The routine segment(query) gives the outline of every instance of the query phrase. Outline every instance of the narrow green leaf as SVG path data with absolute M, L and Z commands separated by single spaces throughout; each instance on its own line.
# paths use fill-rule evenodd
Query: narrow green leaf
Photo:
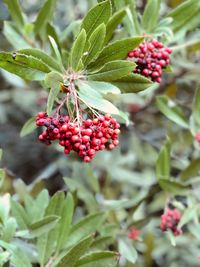
M 58 63 L 59 61 L 60 68 L 62 71 L 63 73 L 64 71 L 64 69 L 62 60 L 61 51 L 60 51 L 58 46 L 56 42 L 52 36 L 48 35 L 49 40 L 54 53 L 55 53 Z
M 74 42 L 71 50 L 70 59 L 70 64 L 73 70 L 79 70 L 80 66 L 80 61 L 83 54 L 86 42 L 86 32 L 83 28 L 81 31 Z
M 148 0 L 148 1 L 145 7 L 144 13 L 142 19 L 143 26 L 146 32 L 152 32 L 155 28 L 157 24 L 159 16 L 160 6 L 161 0 Z
M 113 104 L 107 100 L 103 99 L 101 95 L 87 84 L 85 83 L 81 83 L 81 85 L 79 88 L 78 94 L 81 100 L 88 106 L 102 111 L 106 113 L 117 114 L 119 114 L 119 110 Z
M 57 243 L 57 251 L 59 251 L 64 247 L 64 243 L 65 244 L 69 234 L 72 221 L 74 210 L 74 204 L 73 197 L 70 192 L 68 194 L 63 206 L 62 215 L 59 224 L 59 231 Z
M 35 23 L 34 30 L 36 34 L 38 33 L 42 33 L 45 29 L 46 26 L 49 21 L 51 21 L 52 17 L 53 17 L 53 13 L 55 9 L 56 1 L 58 0 L 46 0 L 45 4 L 43 6 L 40 10 L 36 19 Z
M 92 243 L 93 239 L 93 236 L 89 236 L 82 240 L 76 245 L 69 250 L 66 254 L 60 261 L 56 266 L 57 267 L 74 267 L 76 264 L 78 260 L 89 248 Z
M 99 229 L 105 219 L 105 216 L 103 216 L 103 213 L 98 213 L 90 215 L 89 215 L 84 218 L 74 225 L 73 226 L 71 229 L 68 239 L 65 245 L 65 247 L 69 247 L 75 244 L 80 240 L 88 235 L 93 233 L 97 230 Z
M 59 72 L 62 70 L 61 67 L 57 61 L 52 57 L 47 54 L 41 50 L 34 48 L 30 48 L 32 49 L 22 49 L 18 51 L 20 54 L 24 54 L 30 56 L 31 56 L 40 60 L 44 62 L 47 66 L 53 70 L 55 70 Z
M 35 122 L 35 118 L 33 117 L 31 118 L 26 122 L 22 128 L 20 133 L 20 137 L 23 137 L 33 132 L 37 127 Z
M 83 59 L 84 66 L 87 66 L 91 61 L 95 60 L 101 50 L 103 46 L 105 36 L 106 32 L 106 28 L 104 22 L 97 27 L 91 35 L 88 41 L 89 43 L 89 48 L 87 52 L 86 52 L 87 54 Z M 101 37 L 101 38 L 98 37 L 102 36 Z
M 177 182 L 171 181 L 164 179 L 159 179 L 159 181 L 158 181 L 160 186 L 164 191 L 169 192 L 171 193 L 180 195 L 181 194 L 187 193 L 189 189 L 188 187 L 181 184 Z
M 120 92 L 119 88 L 118 88 L 110 83 L 98 81 L 85 81 L 87 82 L 83 82 L 87 85 L 92 88 L 97 92 L 103 95 L 110 93 L 113 94 L 120 94 Z
M 120 254 L 124 257 L 129 261 L 134 264 L 136 262 L 138 255 L 136 250 L 133 246 L 129 240 L 126 241 L 122 239 L 120 239 L 119 242 L 119 250 Z
M 164 146 L 161 148 L 156 164 L 156 175 L 158 180 L 163 179 L 169 179 L 170 177 L 170 170 L 171 166 L 170 161 L 170 153 L 171 147 L 170 140 L 168 139 Z
M 13 251 L 11 259 L 11 264 L 12 262 L 13 266 L 18 267 L 32 267 L 32 265 L 29 258 L 26 254 L 25 252 L 18 248 L 17 248 Z
M 29 219 L 23 207 L 17 202 L 13 200 L 11 200 L 11 210 L 13 215 L 16 219 L 19 229 L 22 230 L 27 229 L 30 223 Z
M 172 27 L 175 32 L 187 27 L 188 24 L 190 24 L 192 19 L 194 19 L 198 22 L 194 24 L 196 24 L 199 25 L 200 23 L 198 16 L 200 9 L 200 2 L 195 0 L 188 0 L 179 5 L 168 14 L 168 17 L 172 17 L 173 18 Z
M 48 115 L 50 115 L 52 111 L 54 104 L 55 101 L 60 91 L 60 88 L 58 87 L 54 88 L 51 88 L 48 98 L 47 103 L 47 110 L 46 110 Z
M 88 69 L 96 69 L 100 68 L 105 64 L 111 61 L 122 59 L 126 59 L 127 57 L 128 52 L 138 46 L 143 39 L 143 37 L 133 37 L 131 38 L 123 39 L 110 44 L 103 49 L 96 60 L 88 65 Z
M 200 159 L 198 158 L 196 159 L 191 160 L 190 164 L 181 172 L 180 177 L 181 180 L 185 181 L 189 179 L 199 175 L 200 167 Z
M 110 19 L 107 24 L 106 29 L 106 35 L 105 42 L 103 43 L 107 44 L 110 40 L 112 38 L 113 34 L 114 31 L 121 22 L 123 18 L 124 18 L 126 14 L 126 10 L 124 9 L 120 9 L 122 10 L 117 11 Z
M 132 73 L 126 76 L 112 82 L 112 84 L 119 88 L 123 93 L 136 93 L 144 90 L 148 88 L 152 85 L 152 82 L 148 79 L 140 75 Z
M 24 26 L 24 19 L 20 5 L 18 1 L 19 0 L 3 0 L 4 2 L 7 6 L 9 11 L 12 18 L 15 22 L 18 27 L 18 29 L 22 29 Z
M 193 111 L 192 115 L 196 124 L 199 125 L 200 125 L 200 87 L 198 88 L 197 89 L 194 96 L 193 103 Z
M 9 42 L 16 50 L 21 49 L 25 48 L 24 47 L 28 48 L 31 47 L 31 44 L 26 41 L 22 35 L 21 33 L 20 35 L 18 31 L 17 31 L 13 22 L 5 21 L 4 20 L 4 24 L 3 31 L 4 35 Z
M 193 205 L 195 206 L 192 206 L 186 209 L 183 214 L 182 213 L 181 219 L 178 225 L 178 228 L 182 228 L 184 225 L 193 220 L 194 220 L 194 218 L 198 217 L 198 212 L 199 206 L 197 205 Z
M 17 223 L 15 219 L 11 217 L 6 221 L 6 222 L 3 229 L 1 239 L 6 242 L 9 243 L 10 243 L 14 235 L 17 228 Z
M 87 36 L 87 38 L 89 38 L 96 28 L 102 23 L 107 24 L 111 14 L 111 5 L 109 0 L 106 0 L 96 5 L 96 6 L 89 10 L 88 14 L 87 14 L 83 20 L 81 27 L 81 29 L 85 29 Z
M 88 78 L 89 80 L 100 81 L 104 81 L 111 82 L 119 79 L 130 74 L 134 69 L 136 65 L 135 63 L 129 61 L 121 60 L 114 60 L 116 61 L 112 61 L 105 64 L 103 68 L 101 68 L 98 72 L 93 74 L 89 74 Z
M 167 235 L 170 241 L 172 246 L 175 247 L 176 247 L 176 237 L 174 236 L 174 232 L 173 234 L 171 230 L 169 230 L 168 232 L 167 230 Z
M 174 104 L 168 97 L 163 95 L 164 96 L 157 96 L 156 99 L 156 104 L 159 109 L 166 117 L 174 122 L 180 126 L 184 128 L 188 128 L 189 127 L 188 123 L 181 110 L 176 106 Z
M 93 252 L 82 257 L 78 260 L 76 265 L 74 266 L 77 267 L 103 267 L 108 266 L 106 267 L 112 266 L 112 267 L 116 266 L 118 258 L 118 257 L 117 253 L 113 252 L 105 251 L 101 251 L 103 252 Z
M 0 221 L 5 224 L 9 216 L 10 210 L 10 195 L 11 194 L 8 193 L 4 194 L 4 195 L 0 197 Z

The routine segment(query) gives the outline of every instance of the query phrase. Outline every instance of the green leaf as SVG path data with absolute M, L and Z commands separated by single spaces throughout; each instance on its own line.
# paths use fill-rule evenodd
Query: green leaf
M 46 110 L 48 115 L 50 115 L 52 111 L 54 104 L 55 101 L 60 91 L 60 88 L 58 87 L 54 88 L 51 88 L 48 98 L 47 103 L 47 110 Z
M 109 93 L 114 94 L 120 94 L 120 92 L 119 88 L 118 88 L 110 83 L 95 81 L 87 81 L 83 83 L 87 84 L 86 85 L 92 88 L 97 92 L 103 95 L 105 95 Z
M 111 61 L 122 59 L 126 59 L 127 57 L 128 52 L 138 46 L 143 39 L 143 37 L 133 37 L 131 38 L 123 39 L 112 43 L 105 47 L 100 53 L 97 59 L 93 62 L 88 65 L 88 69 L 96 69 L 100 68 L 105 64 Z
M 136 93 L 144 90 L 148 88 L 152 85 L 152 82 L 148 79 L 140 75 L 132 73 L 126 76 L 112 82 L 112 84 L 116 86 L 124 93 Z
M 45 29 L 47 24 L 52 19 L 55 8 L 56 2 L 56 0 L 47 0 L 43 6 L 40 10 L 37 17 L 35 22 L 34 31 L 36 34 L 41 33 L 46 30 Z
M 192 206 L 186 209 L 183 214 L 182 213 L 181 219 L 178 225 L 178 228 L 182 228 L 184 225 L 193 220 L 194 220 L 195 217 L 198 217 L 198 213 L 197 213 L 199 208 L 198 205 L 193 205 L 195 206 Z
M 136 250 L 133 246 L 131 242 L 128 240 L 126 241 L 122 239 L 120 239 L 119 242 L 119 253 L 129 261 L 134 264 L 136 261 L 138 257 L 137 251 Z
M 63 84 L 63 78 L 61 74 L 57 72 L 53 71 L 51 72 L 47 74 L 46 73 L 45 80 L 45 85 L 49 88 L 60 88 L 61 84 L 62 82 Z
M 89 74 L 88 78 L 89 80 L 100 81 L 104 81 L 111 82 L 119 79 L 125 76 L 126 76 L 132 72 L 136 65 L 135 63 L 129 61 L 121 60 L 114 60 L 116 61 L 112 61 L 105 64 L 103 68 L 101 68 L 98 72 L 93 74 Z
M 77 267 L 105 267 L 112 266 L 112 267 L 116 266 L 117 262 L 118 254 L 113 252 L 103 251 L 101 252 L 93 252 L 82 257 L 78 260 L 76 265 L 74 266 Z
M 196 159 L 192 159 L 189 165 L 181 172 L 180 177 L 181 180 L 185 181 L 196 176 L 198 176 L 200 169 L 200 159 L 198 158 Z
M 152 32 L 155 28 L 157 24 L 159 16 L 160 4 L 161 0 L 148 0 L 148 1 L 145 7 L 144 13 L 142 19 L 143 26 L 145 30 L 145 32 Z
M 9 261 L 10 255 L 11 254 L 7 251 L 3 252 L 1 252 L 0 257 L 0 266 L 4 266 L 5 263 Z
M 93 233 L 99 229 L 105 219 L 105 215 L 104 217 L 103 213 L 97 213 L 95 214 L 89 215 L 84 218 L 74 225 L 72 227 L 69 234 L 67 242 L 65 243 L 65 247 L 69 247 L 75 244 L 80 240 L 88 235 Z
M 29 258 L 26 254 L 25 252 L 18 248 L 17 248 L 13 251 L 11 259 L 11 264 L 12 262 L 13 266 L 18 267 L 32 267 L 32 263 L 31 265 Z
M 107 24 L 111 14 L 111 5 L 109 0 L 107 0 L 105 1 L 100 3 L 91 9 L 90 9 L 88 13 L 83 20 L 81 27 L 81 29 L 85 29 L 87 36 L 87 38 L 89 38 L 96 28 L 102 23 Z
M 20 133 L 20 137 L 23 137 L 33 132 L 37 127 L 35 122 L 35 118 L 33 117 L 31 118 L 26 122 L 22 128 Z
M 0 188 L 1 188 L 4 182 L 5 177 L 5 173 L 4 169 L 1 169 L 0 167 Z
M 170 241 L 172 246 L 176 247 L 176 238 L 170 229 L 168 232 L 167 230 L 167 235 Z
M 19 0 L 3 0 L 4 2 L 7 6 L 9 11 L 12 18 L 15 22 L 18 27 L 18 29 L 22 29 L 24 26 L 24 19 L 20 5 L 18 1 Z
M 170 177 L 170 167 L 171 169 L 170 161 L 170 153 L 171 147 L 170 140 L 168 139 L 164 146 L 161 148 L 156 164 L 156 175 L 158 180 L 163 179 L 169 179 Z
M 188 128 L 189 127 L 188 123 L 181 110 L 176 106 L 174 104 L 167 96 L 157 96 L 156 99 L 156 104 L 159 109 L 166 117 L 174 122 L 180 126 L 184 128 Z
M 104 43 L 107 44 L 110 40 L 112 38 L 113 34 L 114 31 L 121 22 L 125 15 L 126 15 L 126 10 L 124 9 L 120 9 L 122 10 L 117 11 L 109 20 L 106 27 L 106 37 Z
M 62 71 L 62 70 L 58 62 L 52 57 L 47 54 L 41 50 L 34 48 L 30 48 L 32 49 L 22 49 L 18 51 L 20 54 L 24 54 L 28 56 L 31 56 L 40 60 L 45 63 L 48 67 L 59 72 Z
M 75 71 L 80 69 L 80 61 L 83 54 L 86 42 L 86 32 L 83 28 L 81 31 L 74 42 L 71 50 L 70 59 L 70 66 L 71 66 L 74 71 L 75 69 Z
M 43 266 L 49 259 L 55 248 L 58 234 L 58 228 L 56 227 L 50 231 L 49 232 L 42 235 L 38 238 L 37 247 L 38 248 L 40 264 Z M 47 207 L 45 212 L 45 216 L 48 216 L 53 215 L 61 217 L 61 213 L 63 209 L 64 196 L 64 192 L 57 192 L 51 199 Z
M 59 223 L 59 228 L 58 232 L 59 232 L 58 236 L 57 245 L 57 251 L 58 251 L 63 248 L 65 243 L 67 239 L 69 234 L 72 221 L 74 210 L 74 204 L 73 197 L 70 192 L 69 194 L 68 192 L 67 197 L 64 203 L 62 212 L 62 216 Z
M 43 73 L 48 73 L 50 70 L 47 65 L 40 60 L 31 56 L 29 56 L 17 53 L 13 53 L 0 52 L 0 67 L 25 79 L 30 80 L 39 80 L 43 79 L 44 75 Z
M 83 83 L 79 83 L 79 89 L 78 94 L 81 100 L 88 106 L 102 111 L 106 113 L 117 114 L 119 114 L 119 110 L 113 104 L 107 100 L 103 99 L 101 95 L 86 83 L 82 82 Z
M 51 216 L 47 216 L 38 221 L 37 221 L 29 226 L 29 229 L 24 231 L 20 231 L 15 235 L 18 237 L 20 237 L 30 239 L 38 237 L 45 233 L 49 232 L 52 229 L 56 226 L 60 218 L 60 217 L 53 215 L 49 215 Z
M 0 150 L 0 162 L 2 160 L 3 154 L 3 150 L 1 148 Z
M 195 0 L 188 0 L 179 5 L 168 14 L 168 16 L 173 18 L 172 25 L 173 31 L 177 32 L 178 31 L 187 27 L 188 24 L 190 24 L 192 19 L 196 19 L 197 23 L 195 24 L 199 25 L 200 23 L 198 16 L 200 9 L 200 2 Z
M 3 222 L 5 224 L 9 216 L 10 208 L 10 195 L 11 194 L 8 193 L 4 194 L 4 195 L 0 197 L 0 222 Z
M 28 217 L 23 207 L 17 202 L 13 200 L 11 200 L 11 208 L 12 214 L 16 220 L 18 225 L 18 228 L 21 230 L 27 229 L 30 224 L 29 218 Z
M 17 228 L 17 223 L 15 219 L 11 217 L 10 219 L 9 217 L 8 221 L 7 219 L 3 229 L 1 239 L 6 242 L 10 243 L 14 235 Z
M 198 88 L 197 89 L 194 96 L 193 105 L 193 111 L 192 115 L 196 124 L 199 125 L 200 125 L 200 87 Z
M 74 267 L 76 264 L 78 260 L 89 248 L 92 243 L 93 239 L 93 236 L 89 236 L 79 242 L 79 243 L 72 247 L 60 261 L 56 266 L 57 267 Z
M 171 181 L 164 179 L 159 179 L 159 181 L 158 181 L 160 186 L 163 190 L 171 193 L 180 195 L 186 193 L 187 193 L 189 188 L 188 187 L 181 184 L 177 182 Z
M 89 48 L 87 52 L 86 52 L 87 54 L 83 59 L 84 66 L 87 66 L 91 61 L 95 60 L 102 48 L 104 43 L 104 40 L 106 32 L 106 27 L 104 23 L 102 23 L 97 27 L 91 35 L 88 41 L 89 43 Z M 98 37 L 102 36 L 101 37 L 101 38 Z
M 63 63 L 62 60 L 61 51 L 60 51 L 58 46 L 55 40 L 52 36 L 48 35 L 48 38 L 50 42 L 51 46 L 53 50 L 53 52 L 54 52 L 58 62 L 59 62 L 60 68 L 62 71 L 63 73 L 64 71 Z
M 9 42 L 16 50 L 21 49 L 25 47 L 31 47 L 31 46 L 24 38 L 21 34 L 19 34 L 15 28 L 15 26 L 12 22 L 4 21 L 4 25 L 3 30 L 4 35 Z

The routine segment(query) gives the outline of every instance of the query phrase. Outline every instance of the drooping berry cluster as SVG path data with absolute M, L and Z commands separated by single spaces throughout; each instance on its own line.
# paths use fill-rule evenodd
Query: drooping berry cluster
M 129 52 L 128 55 L 129 58 L 133 58 L 137 65 L 133 73 L 137 73 L 147 77 L 151 78 L 152 81 L 160 83 L 163 70 L 165 68 L 169 65 L 170 61 L 169 62 L 169 57 L 172 51 L 170 48 L 166 48 L 162 43 L 157 41 L 158 40 L 149 40 L 151 41 L 146 41 L 139 45 L 139 47 Z
M 171 230 L 175 236 L 181 235 L 182 234 L 182 230 L 178 228 L 178 225 L 181 218 L 181 213 L 176 209 L 169 209 L 161 216 L 161 220 L 160 227 L 163 232 L 169 230 Z
M 82 120 L 81 126 L 78 122 L 71 121 L 68 116 L 60 115 L 57 114 L 56 117 L 50 117 L 44 112 L 39 112 L 35 119 L 37 126 L 45 126 L 46 128 L 39 137 L 40 141 L 46 143 L 44 144 L 50 145 L 53 140 L 59 140 L 59 144 L 64 147 L 64 153 L 68 154 L 72 151 L 77 152 L 80 157 L 83 158 L 84 162 L 90 162 L 93 157 L 97 151 L 107 149 L 111 150 L 115 148 L 119 143 L 118 138 L 120 131 L 120 124 L 113 118 L 109 114 L 105 115 L 101 115 L 93 119 Z

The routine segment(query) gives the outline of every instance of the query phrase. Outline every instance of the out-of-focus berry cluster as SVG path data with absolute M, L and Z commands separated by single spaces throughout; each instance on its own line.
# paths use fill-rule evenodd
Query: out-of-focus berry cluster
M 178 225 L 180 221 L 181 217 L 181 213 L 176 209 L 169 209 L 161 216 L 161 220 L 160 227 L 163 232 L 164 232 L 168 230 L 171 230 L 174 235 L 177 236 L 182 234 L 182 230 L 178 228 Z

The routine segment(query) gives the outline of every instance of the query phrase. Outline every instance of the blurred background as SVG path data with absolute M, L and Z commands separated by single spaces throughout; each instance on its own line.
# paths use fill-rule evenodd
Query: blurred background
M 200 265 L 198 257 L 200 253 L 200 232 L 197 228 L 193 233 L 186 229 L 187 235 L 182 236 L 177 242 L 176 249 L 172 248 L 169 240 L 164 240 L 158 227 L 159 223 L 159 217 L 162 213 L 168 197 L 157 185 L 155 169 L 156 161 L 161 147 L 166 140 L 166 136 L 170 136 L 173 144 L 172 161 L 172 175 L 177 178 L 181 171 L 187 167 L 193 157 L 199 158 L 199 148 L 194 147 L 193 132 L 181 126 L 175 119 L 169 120 L 169 116 L 165 116 L 156 103 L 156 97 L 163 94 L 169 102 L 169 109 L 176 107 L 182 120 L 188 122 L 192 112 L 192 104 L 195 91 L 200 81 L 200 39 L 199 22 L 188 20 L 184 28 L 178 29 L 169 22 L 163 31 L 166 33 L 165 44 L 173 48 L 173 53 L 171 58 L 172 72 L 164 74 L 162 83 L 138 94 L 124 95 L 116 101 L 122 110 L 129 113 L 130 122 L 128 126 L 123 124 L 119 148 L 111 152 L 98 152 L 91 164 L 83 164 L 74 156 L 64 156 L 56 145 L 47 148 L 37 140 L 38 130 L 22 138 L 20 136 L 21 129 L 26 121 L 40 111 L 45 110 L 48 94 L 39 83 L 33 82 L 29 83 L 5 71 L 0 70 L 0 146 L 4 152 L 1 164 L 6 170 L 7 179 L 6 190 L 15 191 L 21 194 L 27 189 L 25 184 L 29 185 L 34 194 L 44 187 L 48 188 L 51 194 L 64 187 L 63 176 L 68 177 L 67 188 L 77 191 L 77 199 L 80 207 L 78 211 L 82 214 L 95 211 L 103 203 L 108 210 L 114 209 L 110 221 L 115 227 L 111 230 L 113 234 L 119 235 L 128 229 L 134 222 L 138 222 L 137 226 L 142 230 L 142 238 L 144 242 L 138 242 L 136 245 L 139 255 L 143 255 L 136 264 L 121 262 L 122 266 L 171 267 L 196 267 Z M 59 0 L 54 14 L 54 25 L 63 43 L 68 47 L 68 40 L 72 40 L 78 28 L 78 22 L 84 15 L 97 1 L 93 0 Z M 16 35 L 19 34 L 3 24 L 3 20 L 10 21 L 10 17 L 6 6 L 0 1 L 0 50 L 11 51 L 23 47 L 24 41 Z M 30 22 L 34 20 L 44 1 L 30 0 L 21 0 L 20 3 Z M 188 197 L 180 195 L 172 200 L 184 207 L 198 200 L 199 188 L 194 186 L 194 201 L 192 195 Z M 161 19 L 175 7 L 185 1 L 177 0 L 166 0 L 161 3 Z M 138 12 L 142 14 L 147 1 L 136 0 Z M 128 35 L 122 29 L 124 25 L 120 25 L 116 36 Z M 158 37 L 163 24 L 159 23 L 154 35 Z M 195 19 L 200 21 L 199 12 Z M 127 198 L 128 202 L 121 201 Z

